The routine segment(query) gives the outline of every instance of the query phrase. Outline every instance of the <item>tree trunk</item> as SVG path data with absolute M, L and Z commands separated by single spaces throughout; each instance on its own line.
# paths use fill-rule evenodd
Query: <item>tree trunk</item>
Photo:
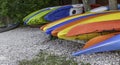
M 91 8 L 90 7 L 90 3 L 89 5 L 88 0 L 82 0 L 84 7 L 84 11 L 86 12 L 90 10 Z
M 88 0 L 88 3 L 91 4 L 96 4 L 96 0 Z
M 118 8 L 117 4 L 117 0 L 109 0 L 109 4 L 110 10 L 117 10 Z
M 72 4 L 79 4 L 79 0 L 72 0 Z

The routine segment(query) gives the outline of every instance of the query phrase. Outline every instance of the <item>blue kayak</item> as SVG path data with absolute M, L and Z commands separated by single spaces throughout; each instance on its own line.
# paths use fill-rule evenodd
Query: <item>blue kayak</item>
M 83 12 L 83 7 L 82 9 L 83 5 L 81 4 L 77 4 L 75 5 L 70 5 L 62 6 L 59 8 L 47 14 L 44 18 L 45 19 L 49 21 L 55 21 L 62 18 L 76 14 L 84 13 Z
M 100 52 L 111 51 L 120 50 L 120 34 L 119 34 L 115 36 L 113 36 L 113 37 L 109 39 L 99 43 L 91 47 L 84 50 L 81 50 L 72 54 L 74 56 L 78 56 L 82 54 L 88 54 Z

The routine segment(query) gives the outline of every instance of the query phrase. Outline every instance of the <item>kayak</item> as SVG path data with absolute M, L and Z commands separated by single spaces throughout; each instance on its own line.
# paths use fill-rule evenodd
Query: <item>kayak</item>
M 49 21 L 55 21 L 62 18 L 73 15 L 78 14 L 84 13 L 83 12 L 83 4 L 76 4 L 74 5 L 70 5 L 62 6 L 59 8 L 47 14 L 44 18 L 45 19 Z M 63 16 L 63 14 L 64 14 L 64 15 Z
M 26 16 L 23 20 L 25 24 L 30 25 L 36 25 L 43 24 L 47 22 L 49 22 L 43 18 L 45 15 L 54 10 L 60 7 L 61 6 L 56 6 L 58 7 L 50 7 L 39 10 L 32 13 Z
M 83 6 L 83 4 L 73 4 L 75 5 L 70 5 L 62 6 L 59 8 L 47 14 L 44 18 L 45 19 L 49 21 L 55 21 L 59 19 L 65 18 L 65 17 L 73 15 L 78 14 L 84 13 Z M 100 6 L 101 5 L 94 4 L 92 5 L 90 5 L 92 9 Z M 94 12 L 94 11 L 93 10 L 93 12 Z M 64 15 L 63 16 L 63 14 L 64 14 Z
M 50 23 L 46 24 L 40 27 L 40 31 L 41 29 L 43 32 L 43 28 L 47 26 L 47 25 Z
M 94 38 L 85 43 L 84 47 L 81 49 L 86 49 L 94 45 L 106 40 L 118 34 L 120 34 L 120 32 L 117 32 L 109 34 L 105 35 L 102 35 Z
M 96 32 L 110 31 L 120 31 L 120 19 L 118 20 L 110 20 L 106 21 L 98 22 L 87 24 L 85 24 L 81 25 L 81 24 L 77 26 L 72 28 L 67 34 L 67 36 L 75 36 L 83 34 L 91 33 Z
M 90 54 L 94 53 L 101 52 L 111 51 L 120 50 L 120 34 L 119 34 L 117 35 L 116 35 L 104 41 L 92 46 L 92 47 L 82 50 L 79 51 L 72 54 L 74 56 L 78 56 L 82 54 Z
M 76 37 L 80 37 L 78 36 L 73 36 L 69 37 L 65 35 L 74 27 L 81 24 L 82 26 L 82 24 L 86 24 L 90 23 L 99 22 L 111 20 L 115 20 L 120 18 L 120 12 L 115 12 L 113 13 L 112 13 L 102 16 L 95 17 L 90 19 L 84 20 L 82 22 L 81 18 L 80 20 L 76 20 L 80 23 L 77 23 L 64 29 L 58 33 L 58 37 L 62 39 L 71 40 L 75 40 Z
M 98 32 L 94 33 L 84 34 L 77 36 L 72 37 L 66 40 L 82 40 L 87 41 L 93 38 L 98 36 L 110 34 L 118 31 L 107 31 L 105 32 Z

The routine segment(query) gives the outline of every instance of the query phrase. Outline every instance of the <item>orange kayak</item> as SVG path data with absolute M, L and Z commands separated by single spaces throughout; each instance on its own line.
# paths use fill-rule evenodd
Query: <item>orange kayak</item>
M 71 29 L 67 34 L 67 36 L 74 36 L 84 34 L 96 32 L 110 31 L 114 31 L 112 30 L 116 31 L 120 31 L 120 20 L 109 20 L 111 21 L 106 21 L 91 23 L 87 24 L 79 25 Z
M 50 23 L 46 24 L 40 27 L 41 28 L 39 29 L 43 31 L 44 27 L 45 27 Z
M 106 40 L 118 34 L 120 34 L 120 32 L 115 32 L 117 33 L 113 33 L 109 34 L 96 37 L 90 40 L 84 45 L 83 49 L 86 49 L 94 45 Z
M 115 11 L 117 12 L 107 12 L 103 14 L 100 14 L 92 16 L 87 17 L 73 22 L 67 24 L 53 30 L 52 33 L 53 36 L 57 36 L 57 33 L 68 27 L 76 24 L 81 22 L 82 20 L 82 22 L 89 19 L 97 17 L 102 16 L 109 14 L 116 13 L 120 11 Z

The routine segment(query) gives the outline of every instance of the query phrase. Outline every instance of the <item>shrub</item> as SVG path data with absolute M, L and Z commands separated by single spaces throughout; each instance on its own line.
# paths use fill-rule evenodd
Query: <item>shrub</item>
M 8 22 L 18 22 L 18 21 L 22 22 L 22 20 L 25 16 L 34 11 L 37 10 L 47 7 L 56 6 L 60 5 L 59 4 L 59 0 L 0 0 L 0 19 L 5 22 L 5 21 Z M 6 20 L 3 20 L 3 16 L 4 18 Z

